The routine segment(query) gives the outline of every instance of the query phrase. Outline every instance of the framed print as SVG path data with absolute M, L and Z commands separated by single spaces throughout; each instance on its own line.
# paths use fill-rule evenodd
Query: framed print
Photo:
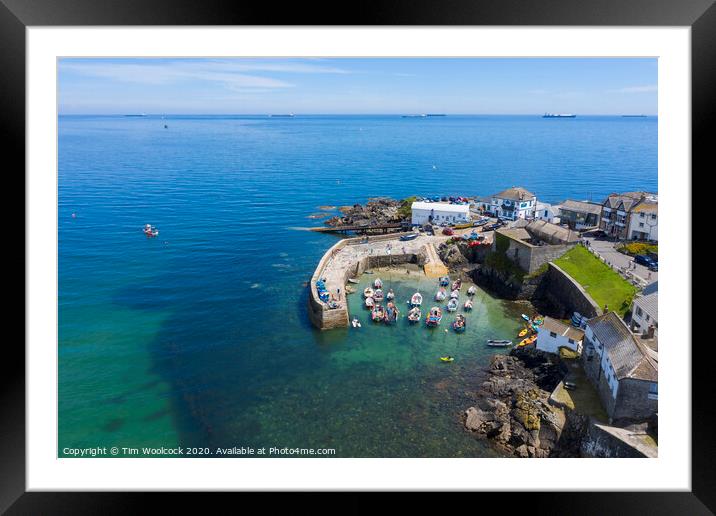
M 250 5 L 236 12 L 221 6 L 152 2 L 137 9 L 118 3 L 110 9 L 81 1 L 27 3 L 2 0 L 3 113 L 11 150 L 24 165 L 26 201 L 26 347 L 8 362 L 20 365 L 2 379 L 5 399 L 3 508 L 14 514 L 51 512 L 58 499 L 76 511 L 106 509 L 126 495 L 84 493 L 98 491 L 530 491 L 525 507 L 544 502 L 545 512 L 580 504 L 602 514 L 617 500 L 625 511 L 708 513 L 714 507 L 708 364 L 693 347 L 692 264 L 692 171 L 707 161 L 705 132 L 713 110 L 714 8 L 711 3 L 595 2 L 593 11 L 562 2 L 541 6 L 459 2 L 445 10 L 428 3 L 371 5 L 350 20 L 305 8 L 276 12 Z M 144 503 L 136 492 L 121 503 Z

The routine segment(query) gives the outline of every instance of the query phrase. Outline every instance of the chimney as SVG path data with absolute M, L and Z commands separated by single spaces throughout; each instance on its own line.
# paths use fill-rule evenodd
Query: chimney
M 644 334 L 644 337 L 648 339 L 650 339 L 654 338 L 655 330 L 655 326 L 652 324 L 651 326 L 650 324 L 647 330 Z

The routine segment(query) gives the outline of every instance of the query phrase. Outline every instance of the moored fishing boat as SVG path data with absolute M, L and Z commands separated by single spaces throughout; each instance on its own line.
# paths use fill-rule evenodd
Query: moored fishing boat
M 464 332 L 466 328 L 466 319 L 464 315 L 460 314 L 459 313 L 456 317 L 455 321 L 453 322 L 452 327 L 455 332 L 460 333 Z
M 521 316 L 524 320 L 528 322 L 530 321 L 530 317 L 525 314 L 521 314 Z
M 444 301 L 446 298 L 447 297 L 445 289 L 441 288 L 436 294 L 435 296 L 435 300 L 438 301 Z
M 381 289 L 383 285 L 383 283 L 381 279 L 379 278 L 375 278 L 373 286 L 377 289 Z
M 410 300 L 410 304 L 413 306 L 420 306 L 422 303 L 423 299 L 422 295 L 418 292 L 417 292 L 412 295 L 412 296 Z
M 464 310 L 468 311 L 471 310 L 472 310 L 473 306 L 472 300 L 468 299 L 469 300 L 466 300 L 463 306 Z
M 385 309 L 382 305 L 378 304 L 376 304 L 371 313 L 371 317 L 373 322 L 382 322 L 385 318 L 386 313 Z
M 448 276 L 444 276 L 439 279 L 439 285 L 444 287 L 449 285 L 450 283 L 450 279 Z
M 442 311 L 439 307 L 435 306 L 431 308 L 429 313 L 426 318 L 426 325 L 429 327 L 435 327 L 439 325 L 441 321 L 442 317 Z
M 354 284 L 358 284 L 359 282 L 359 280 L 355 278 L 349 278 L 347 281 Z
M 452 289 L 453 291 L 457 290 L 459 291 L 461 287 L 462 283 L 463 282 L 459 279 L 457 279 L 452 285 Z
M 459 291 L 457 290 L 453 290 L 450 295 L 450 298 L 453 299 L 458 299 L 459 297 Z
M 365 298 L 369 298 L 373 296 L 374 292 L 372 288 L 368 287 L 367 286 L 364 290 L 364 296 Z
M 365 306 L 370 309 L 374 307 L 375 303 L 374 299 L 371 297 L 367 297 L 365 300 Z
M 383 300 L 384 296 L 383 290 L 379 288 L 374 291 L 373 298 L 378 302 Z
M 416 323 L 420 320 L 421 316 L 421 311 L 419 307 L 420 306 L 414 306 L 408 313 L 407 319 L 408 318 L 409 323 Z
M 476 294 L 477 290 L 475 286 L 473 285 L 468 289 L 467 294 L 470 296 L 472 296 Z
M 512 345 L 512 341 L 508 340 L 499 340 L 491 339 L 487 341 L 487 345 L 491 347 L 508 347 Z
M 446 307 L 449 312 L 453 312 L 457 310 L 458 302 L 459 301 L 455 298 L 451 298 L 448 303 Z
M 393 289 L 389 289 L 386 295 L 386 299 L 389 300 L 391 300 L 395 298 L 395 295 Z
M 387 324 L 392 324 L 396 322 L 399 317 L 399 311 L 393 302 L 389 302 L 386 309 L 385 313 L 384 320 Z

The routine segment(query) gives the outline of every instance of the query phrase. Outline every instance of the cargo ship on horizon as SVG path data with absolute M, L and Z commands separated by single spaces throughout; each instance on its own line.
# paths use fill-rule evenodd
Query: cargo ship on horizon
M 549 113 L 545 113 L 542 118 L 576 118 L 576 114 L 565 114 Z

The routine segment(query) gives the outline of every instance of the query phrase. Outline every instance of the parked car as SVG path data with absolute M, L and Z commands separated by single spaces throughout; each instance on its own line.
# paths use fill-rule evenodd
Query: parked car
M 454 231 L 453 229 L 449 227 L 445 227 L 442 232 L 445 235 L 450 236 L 454 235 Z
M 638 264 L 646 266 L 649 270 L 656 271 L 658 270 L 658 263 L 648 256 L 644 255 L 635 255 L 634 261 Z

